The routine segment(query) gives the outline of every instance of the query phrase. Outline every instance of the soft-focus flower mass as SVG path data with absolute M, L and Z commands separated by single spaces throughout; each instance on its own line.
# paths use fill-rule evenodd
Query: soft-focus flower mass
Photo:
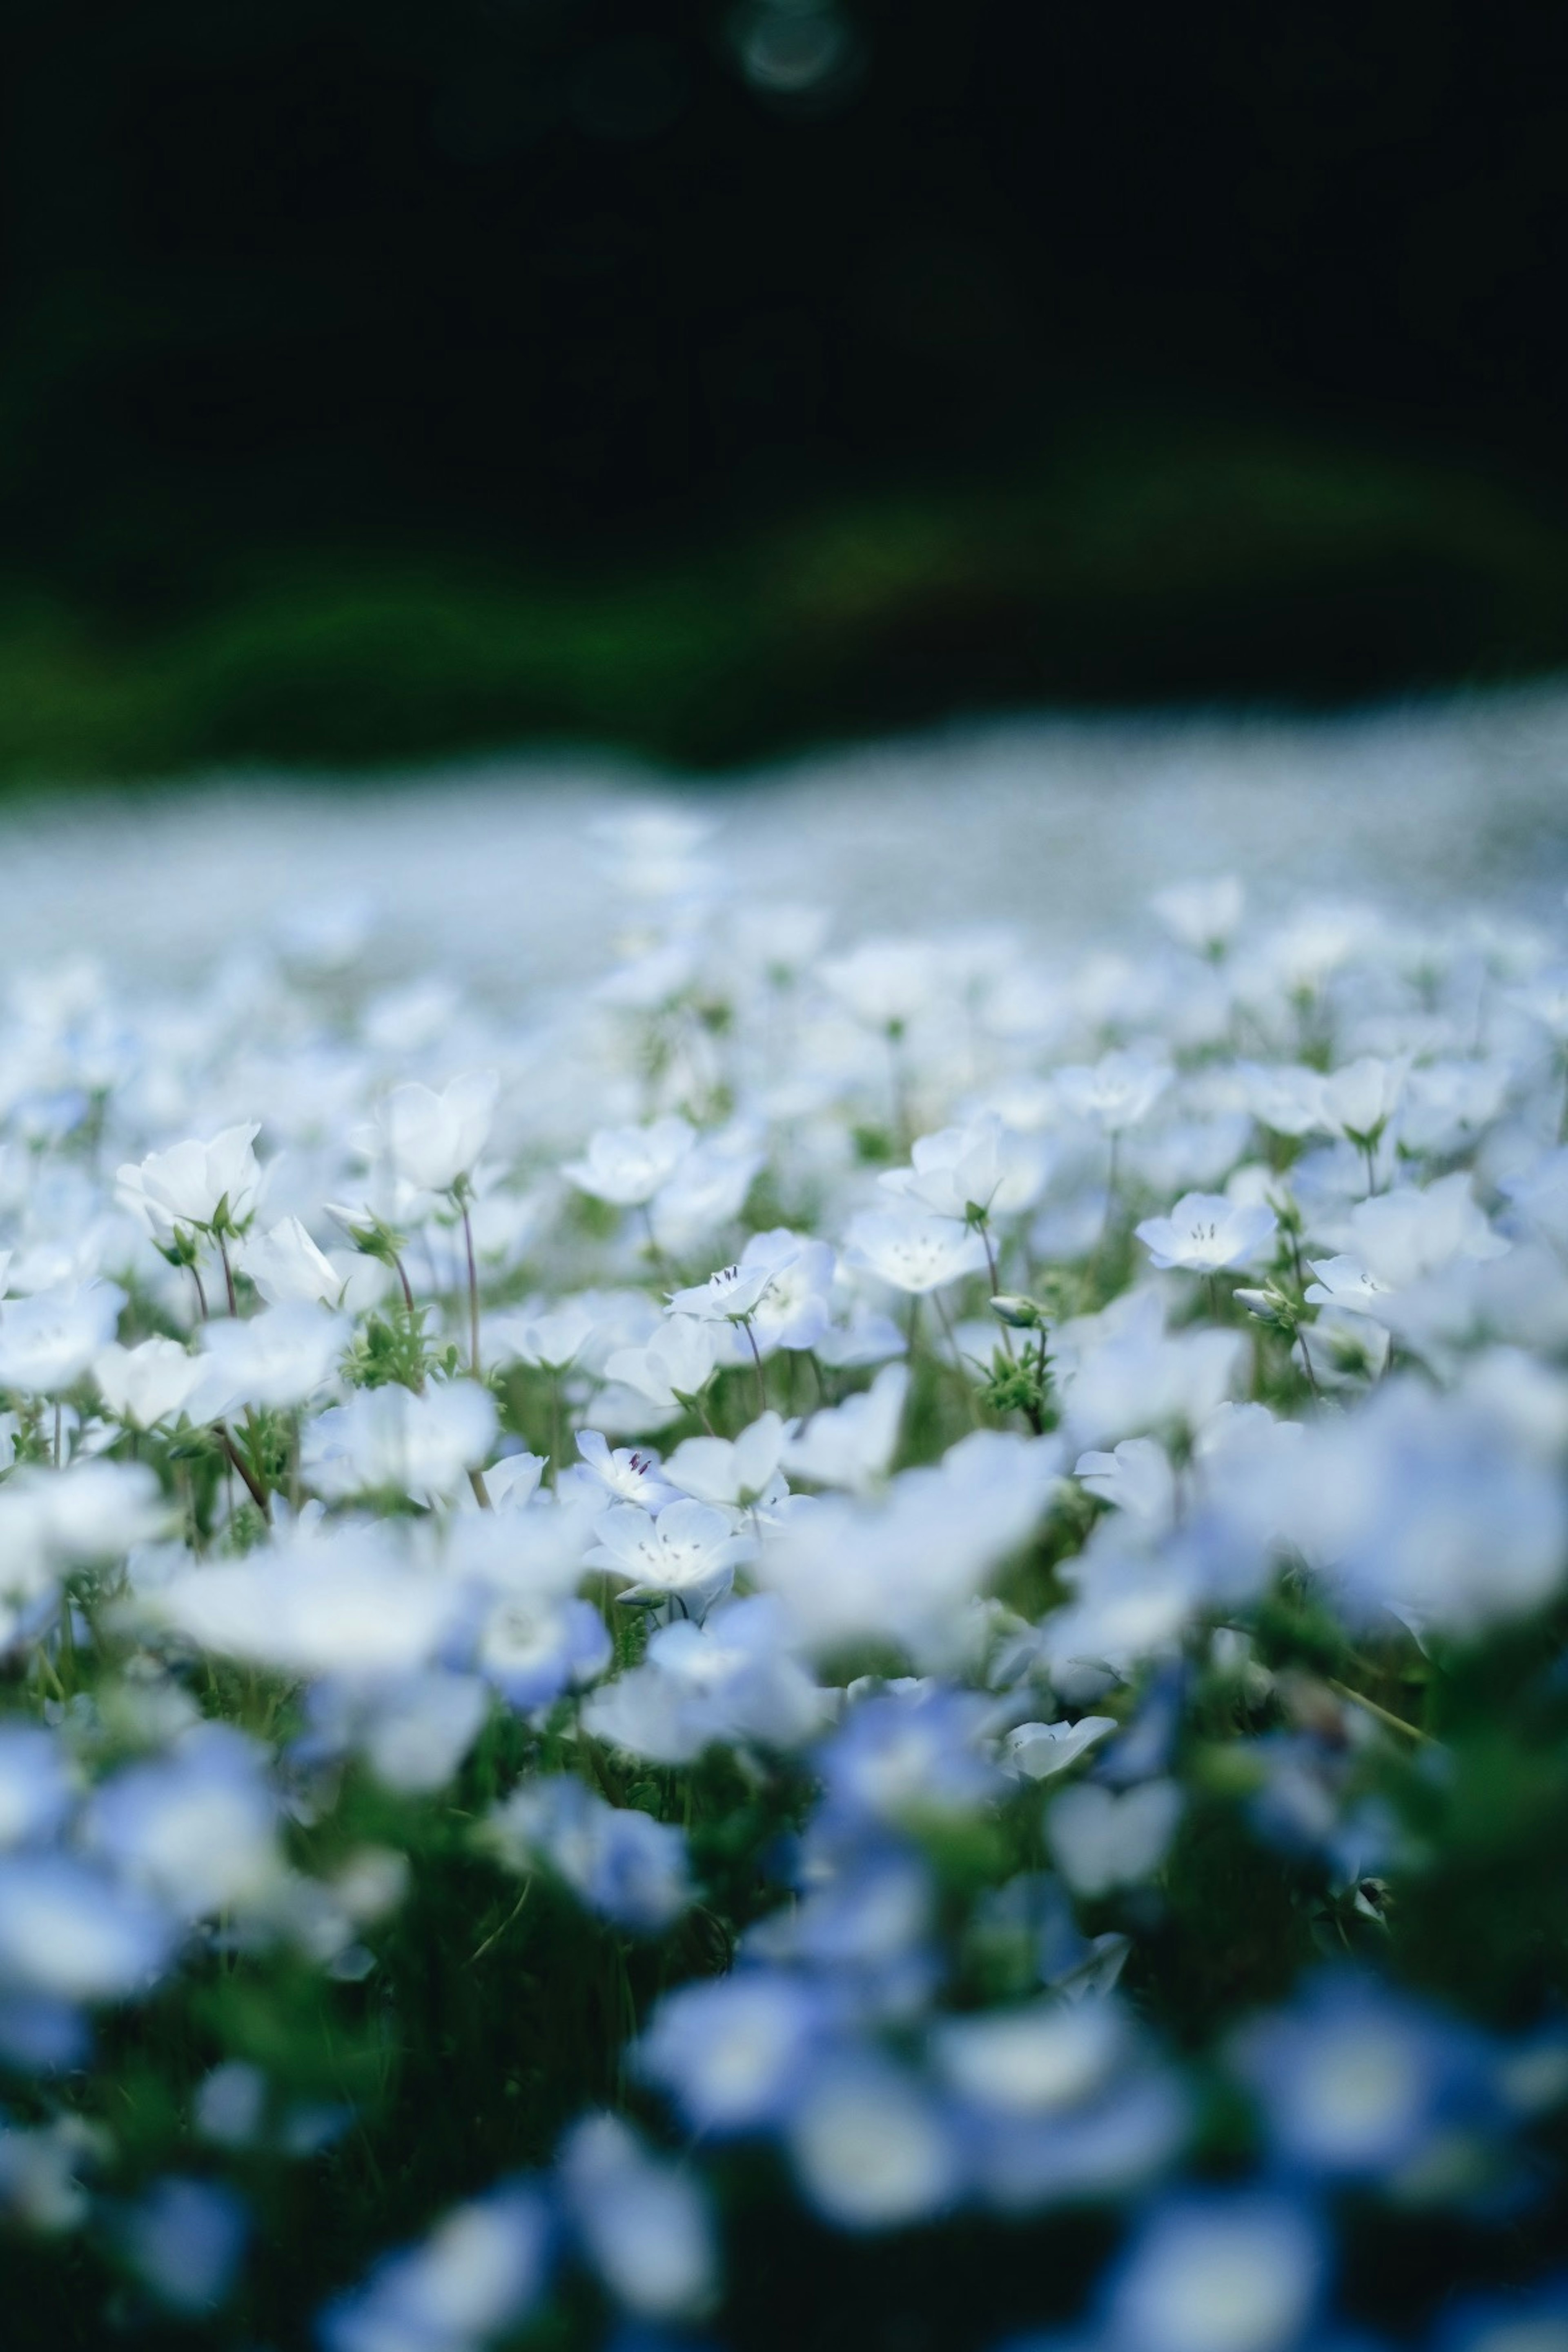
M 374 925 L 337 924 L 327 960 L 284 939 L 180 1003 L 91 972 L 17 981 L 0 1127 L 0 2225 L 25 2252 L 26 2344 L 169 2340 L 360 2352 L 837 2342 L 994 2352 L 1511 2352 L 1568 2341 L 1568 1206 L 1562 929 L 1252 906 L 1228 877 L 1173 878 L 1144 929 L 1073 967 L 1012 935 L 835 940 L 825 915 L 773 904 L 744 857 L 731 884 L 686 814 L 606 835 L 606 903 L 629 928 L 591 987 L 516 993 L 375 963 Z

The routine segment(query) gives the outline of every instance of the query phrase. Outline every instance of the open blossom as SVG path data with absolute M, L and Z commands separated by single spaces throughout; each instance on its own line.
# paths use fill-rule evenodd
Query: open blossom
M 656 1519 L 633 1506 L 614 1506 L 598 1524 L 596 1547 L 588 1554 L 588 1564 L 607 1569 L 626 1581 L 621 1598 L 630 1602 L 651 1603 L 670 1601 L 679 1612 L 700 1622 L 715 1601 L 731 1587 L 736 1564 L 751 1555 L 751 1539 L 735 1533 L 731 1519 L 721 1511 L 694 1499 L 683 1498 L 669 1505 Z
M 855 1217 L 847 1231 L 846 1255 L 849 1262 L 908 1295 L 926 1295 L 966 1276 L 982 1271 L 986 1264 L 984 1238 L 947 1217 L 899 1211 L 867 1211 Z
M 641 1127 L 603 1129 L 592 1135 L 584 1158 L 565 1164 L 562 1172 L 576 1189 L 616 1206 L 641 1206 L 661 1190 L 696 1143 L 696 1133 L 685 1119 L 672 1115 Z
M 439 1093 L 417 1082 L 396 1086 L 377 1109 L 376 1123 L 383 1153 L 396 1176 L 423 1192 L 448 1192 L 471 1173 L 489 1139 L 500 1088 L 499 1075 L 487 1070 L 456 1077 Z
M 700 1284 L 686 1287 L 669 1295 L 669 1312 L 710 1322 L 739 1322 L 750 1318 L 788 1260 L 786 1256 L 780 1265 L 754 1260 L 750 1265 L 733 1265 L 720 1269 Z
M 674 1315 L 641 1347 L 621 1349 L 612 1351 L 605 1365 L 605 1379 L 624 1384 L 647 1399 L 657 1410 L 668 1412 L 701 1394 L 712 1376 L 719 1360 L 720 1332 L 712 1321 L 685 1315 Z
M 1108 1135 L 1117 1135 L 1141 1124 L 1172 1082 L 1173 1073 L 1167 1062 L 1129 1050 L 1107 1053 L 1096 1065 L 1066 1066 L 1056 1073 L 1056 1089 L 1064 1107 L 1074 1116 L 1092 1120 Z
M 601 1505 L 610 1502 L 630 1503 L 655 1516 L 677 1497 L 678 1489 L 663 1475 L 658 1452 L 650 1447 L 611 1449 L 603 1433 L 590 1429 L 578 1432 L 576 1442 L 581 1465 L 570 1475 L 578 1489 Z
M 300 1404 L 330 1381 L 353 1329 L 347 1318 L 333 1316 L 307 1302 L 293 1301 L 271 1307 L 246 1321 L 226 1318 L 203 1325 L 200 1337 L 205 1372 L 190 1405 L 193 1419 L 215 1420 L 244 1404 L 284 1408 Z
M 974 1213 L 1005 1214 L 1026 1210 L 1038 1199 L 1049 1163 L 1049 1146 L 1041 1136 L 1015 1133 L 993 1112 L 968 1123 L 918 1139 L 912 1147 L 910 1167 L 885 1171 L 878 1180 L 882 1187 L 935 1214 L 967 1221 Z
M 87 1372 L 95 1357 L 115 1333 L 126 1294 L 110 1283 L 93 1282 L 87 1285 L 37 1292 L 33 1297 L 7 1301 L 0 1309 L 0 1386 L 30 1394 L 55 1395 L 70 1387 Z
M 1323 1083 L 1321 1100 L 1323 1122 L 1331 1130 L 1358 1144 L 1376 1142 L 1399 1103 L 1408 1073 L 1408 1062 L 1401 1060 L 1387 1061 L 1370 1055 L 1332 1073 Z
M 772 1411 L 764 1412 L 733 1441 L 712 1436 L 692 1437 L 678 1447 L 665 1466 L 664 1476 L 670 1486 L 698 1500 L 715 1505 L 743 1507 L 752 1505 L 764 1496 L 778 1475 L 783 1456 L 795 1426 Z
M 261 1196 L 264 1177 L 252 1148 L 260 1125 L 254 1121 L 226 1129 L 209 1142 L 185 1141 L 118 1170 L 116 1181 L 120 1197 L 142 1221 L 156 1240 L 172 1242 L 179 1229 L 212 1231 L 221 1219 L 226 1231 L 238 1230 L 255 1212 Z
M 359 1391 L 347 1404 L 323 1412 L 311 1423 L 302 1458 L 303 1475 L 316 1491 L 328 1496 L 392 1491 L 419 1499 L 453 1494 L 470 1469 L 482 1463 L 494 1439 L 496 1409 L 489 1393 L 469 1381 L 456 1381 L 417 1395 L 396 1384 Z
M 1156 893 L 1152 901 L 1154 912 L 1170 935 L 1181 944 L 1199 953 L 1216 957 L 1227 947 L 1240 925 L 1246 904 L 1244 887 L 1235 876 L 1221 876 L 1213 878 L 1173 885 Z
M 291 1301 L 310 1301 L 336 1306 L 342 1298 L 345 1283 L 298 1217 L 287 1217 L 262 1234 L 247 1237 L 237 1254 L 237 1263 L 269 1305 Z
M 129 1349 L 113 1341 L 92 1358 L 92 1373 L 110 1413 L 129 1425 L 145 1431 L 183 1411 L 203 1378 L 205 1367 L 176 1341 L 156 1335 Z
M 1168 1216 L 1145 1219 L 1136 1228 L 1137 1237 L 1145 1244 L 1156 1266 L 1209 1273 L 1253 1260 L 1278 1226 L 1275 1213 L 1264 1204 L 1241 1204 L 1224 1196 L 1193 1192 L 1184 1195 Z
M 873 1488 L 887 1474 L 898 1440 L 909 1381 L 908 1367 L 895 1362 L 881 1370 L 868 1391 L 849 1397 L 842 1404 L 818 1412 L 784 1447 L 784 1466 L 790 1474 L 821 1485 L 860 1493 Z

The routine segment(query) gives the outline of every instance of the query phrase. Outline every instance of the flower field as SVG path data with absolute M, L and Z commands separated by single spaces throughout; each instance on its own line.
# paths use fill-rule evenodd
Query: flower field
M 266 951 L 179 978 L 58 961 L 12 980 L 0 1086 L 0 2187 L 9 2346 L 190 2343 L 247 2352 L 840 2347 L 868 2352 L 1563 2352 L 1568 2332 L 1568 919 L 1310 898 L 1260 911 L 1234 879 L 1177 881 L 1068 956 L 989 925 L 862 931 L 777 893 L 760 856 L 721 865 L 695 817 L 630 809 L 595 844 L 600 911 L 556 989 L 378 966 L 353 908 L 300 917 Z

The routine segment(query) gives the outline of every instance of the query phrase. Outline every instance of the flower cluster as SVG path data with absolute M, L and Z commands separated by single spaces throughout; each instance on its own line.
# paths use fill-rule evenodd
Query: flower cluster
M 216 2341 L 365 2352 L 476 2352 L 510 2339 L 771 2344 L 863 2309 L 868 2340 L 1069 2352 L 1484 2352 L 1568 2343 L 1568 1060 L 1554 942 L 1465 915 L 1440 928 L 1334 907 L 1253 920 L 1229 881 L 1163 893 L 1157 934 L 1074 969 L 1000 934 L 829 944 L 820 918 L 735 887 L 676 816 L 634 821 L 606 852 L 640 927 L 594 991 L 503 1003 L 283 940 L 179 1006 L 78 968 L 16 985 L 0 1082 L 0 2220 L 28 2245 L 40 2334 L 187 2322 Z

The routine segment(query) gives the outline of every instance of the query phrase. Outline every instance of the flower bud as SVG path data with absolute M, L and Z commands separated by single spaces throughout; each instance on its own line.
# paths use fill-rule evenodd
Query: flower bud
M 1038 1328 L 1045 1319 L 1044 1310 L 1037 1302 L 1022 1294 L 1005 1294 L 992 1297 L 989 1303 L 1003 1323 L 1018 1329 L 1031 1329 Z

